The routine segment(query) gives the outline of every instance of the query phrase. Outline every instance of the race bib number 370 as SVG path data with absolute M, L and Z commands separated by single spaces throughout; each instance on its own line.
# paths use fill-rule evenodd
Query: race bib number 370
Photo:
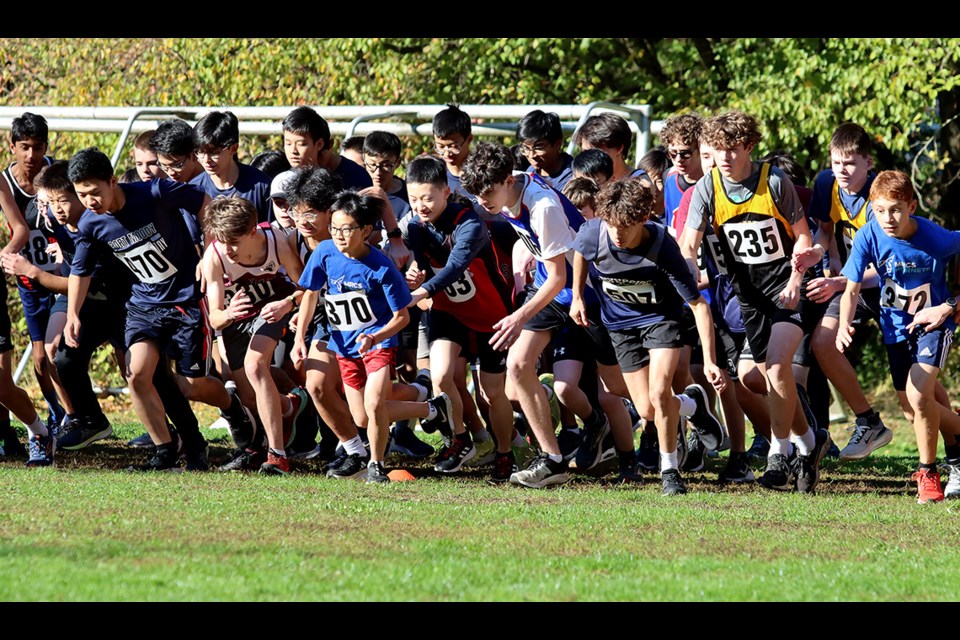
M 178 273 L 178 269 L 165 258 L 160 248 L 154 242 L 147 242 L 128 250 L 116 253 L 122 262 L 134 273 L 141 282 L 151 284 L 160 283 Z
M 721 228 L 725 235 L 735 260 L 744 264 L 762 264 L 785 258 L 785 252 L 780 237 L 775 219 L 771 218 L 766 220 L 731 223 L 724 223 Z
M 344 293 L 334 294 L 327 292 L 324 298 L 325 306 L 329 323 L 339 331 L 358 331 L 374 324 L 375 318 L 368 299 L 365 293 L 361 291 L 350 291 Z

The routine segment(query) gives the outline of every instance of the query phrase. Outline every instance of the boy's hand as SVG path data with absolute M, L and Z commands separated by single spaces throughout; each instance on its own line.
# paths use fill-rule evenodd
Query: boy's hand
M 233 321 L 249 313 L 253 306 L 251 300 L 246 292 L 241 290 L 232 298 L 230 303 L 226 310 L 231 321 Z
M 388 257 L 394 262 L 398 269 L 402 270 L 404 266 L 412 256 L 412 253 L 401 238 L 390 238 L 386 245 L 385 252 Z
M 67 345 L 72 348 L 78 348 L 79 346 L 78 339 L 80 327 L 80 322 L 78 317 L 74 316 L 72 317 L 68 312 L 67 316 L 67 320 L 63 331 L 63 335 Z
M 0 256 L 0 261 L 5 272 L 12 275 L 31 277 L 35 276 L 36 267 L 19 253 L 6 253 Z
M 569 314 L 576 324 L 585 327 L 589 327 L 589 322 L 586 313 L 585 304 L 582 297 L 574 296 L 572 300 Z
M 407 284 L 412 290 L 417 288 L 424 282 L 426 274 L 425 270 L 420 270 L 414 263 L 405 275 Z
M 362 355 L 371 350 L 375 343 L 373 335 L 365 333 L 361 333 L 357 338 L 356 341 L 358 345 L 358 352 Z
M 499 321 L 493 325 L 495 331 L 489 343 L 495 350 L 501 351 L 506 350 L 516 342 L 523 329 L 523 321 L 516 313 L 512 313 Z
M 785 309 L 792 310 L 796 308 L 799 301 L 799 284 L 789 283 L 781 292 L 779 295 L 779 299 L 781 306 Z
M 46 253 L 52 258 L 55 263 L 63 263 L 63 256 L 61 248 L 58 242 L 50 242 L 45 250 Z
M 291 360 L 295 368 L 299 369 L 303 361 L 307 358 L 308 352 L 304 339 L 298 334 L 294 341 L 294 343 L 290 354 Z
M 851 325 L 845 325 L 841 324 L 838 328 L 837 332 L 836 345 L 838 351 L 842 353 L 848 347 L 853 343 L 853 337 L 856 329 Z
M 723 371 L 714 363 L 704 364 L 704 373 L 707 379 L 718 393 L 722 393 L 727 387 L 726 377 L 723 375 Z
M 921 310 L 915 315 L 913 320 L 906 328 L 908 332 L 912 334 L 914 330 L 919 327 L 924 331 L 931 331 L 942 325 L 945 320 L 953 315 L 954 311 L 946 304 L 942 304 L 935 307 L 929 307 Z
M 285 298 L 283 300 L 271 302 L 265 305 L 262 309 L 260 315 L 264 320 L 270 323 L 276 322 L 282 319 L 288 312 L 292 310 L 293 304 L 289 299 Z
M 829 300 L 837 293 L 841 292 L 845 289 L 846 283 L 845 278 L 839 277 L 831 278 L 815 278 L 810 281 L 807 286 L 807 292 L 808 298 L 814 302 L 819 303 L 825 302 Z
M 819 263 L 823 257 L 823 249 L 819 245 L 815 245 L 794 253 L 791 259 L 791 263 L 794 270 L 802 273 Z
M 411 293 L 412 300 L 408 307 L 417 306 L 420 302 L 428 297 L 428 292 L 421 287 L 414 290 Z

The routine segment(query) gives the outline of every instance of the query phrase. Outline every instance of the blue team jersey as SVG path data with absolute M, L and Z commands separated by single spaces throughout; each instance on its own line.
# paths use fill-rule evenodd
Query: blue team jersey
M 135 276 L 131 301 L 142 306 L 157 306 L 195 303 L 200 298 L 199 285 L 196 279 L 196 269 L 200 256 L 189 234 L 180 209 L 199 212 L 205 194 L 194 184 L 177 183 L 171 180 L 154 180 L 147 183 L 119 184 L 126 200 L 122 208 L 115 212 L 100 214 L 87 210 L 81 216 L 76 237 L 76 251 L 71 265 L 72 273 L 78 276 L 92 276 L 102 252 L 113 253 Z
M 100 301 L 111 300 L 118 302 L 124 302 L 129 298 L 133 280 L 131 272 L 122 266 L 114 255 L 101 252 L 92 273 L 87 298 Z M 51 216 L 50 222 L 53 234 L 64 260 L 60 266 L 60 275 L 67 278 L 71 273 L 71 266 L 76 250 L 76 240 L 79 232 L 71 231 L 66 225 L 61 225 Z
M 357 191 L 373 186 L 373 182 L 366 170 L 360 165 L 346 157 L 340 155 L 340 163 L 334 171 L 341 179 L 345 189 Z
M 232 187 L 222 190 L 216 187 L 210 175 L 204 171 L 192 179 L 189 183 L 199 186 L 201 190 L 213 199 L 219 196 L 236 196 L 241 197 L 251 202 L 257 210 L 259 223 L 270 221 L 272 210 L 270 197 L 270 179 L 262 172 L 250 166 L 238 162 L 239 172 L 238 178 Z
M 572 167 L 573 161 L 573 157 L 565 152 L 561 152 L 561 167 L 557 172 L 544 176 L 539 174 L 534 167 L 527 168 L 527 173 L 536 175 L 549 185 L 558 191 L 562 191 L 565 186 L 573 177 L 573 171 Z
M 331 333 L 331 343 L 334 352 L 344 357 L 360 358 L 356 338 L 362 333 L 372 334 L 380 330 L 392 319 L 395 312 L 406 307 L 413 299 L 403 276 L 388 257 L 375 247 L 371 247 L 368 255 L 359 260 L 347 257 L 338 250 L 332 240 L 323 240 L 310 255 L 299 282 L 300 287 L 316 291 L 326 290 L 322 297 Z M 399 344 L 395 334 L 372 348 L 392 348 Z
M 700 296 L 697 285 L 681 253 L 677 243 L 662 224 L 649 221 L 644 225 L 649 235 L 640 246 L 630 249 L 617 248 L 610 239 L 604 223 L 597 218 L 584 222 L 577 235 L 576 250 L 589 262 L 589 279 L 594 289 L 600 292 L 601 318 L 607 329 L 620 330 L 648 326 L 668 319 L 681 320 L 684 302 L 697 300 Z
M 566 278 L 564 287 L 553 301 L 568 308 L 572 301 L 572 252 L 577 231 L 584 222 L 582 214 L 567 198 L 548 185 L 538 175 L 515 172 L 514 177 L 525 182 L 520 201 L 519 216 L 513 217 L 505 208 L 500 214 L 512 224 L 519 237 L 537 261 L 533 286 L 540 288 L 548 278 L 544 262 L 559 255 L 565 255 Z M 588 288 L 585 292 L 584 299 L 587 305 L 597 303 L 596 294 Z
M 678 172 L 668 174 L 663 181 L 664 210 L 663 215 L 665 223 L 668 228 L 673 228 L 673 218 L 676 212 L 679 207 L 685 191 L 693 186 L 685 181 Z
M 947 230 L 925 218 L 915 217 L 918 229 L 911 238 L 903 240 L 886 235 L 875 218 L 870 220 L 855 236 L 850 256 L 841 273 L 852 282 L 862 282 L 864 272 L 870 263 L 874 264 L 880 278 L 881 294 L 881 325 L 885 343 L 892 344 L 908 339 L 906 328 L 916 313 L 925 308 L 942 304 L 948 297 L 945 276 L 946 262 L 949 257 L 960 252 L 960 232 Z M 943 325 L 951 332 L 956 326 L 951 315 Z

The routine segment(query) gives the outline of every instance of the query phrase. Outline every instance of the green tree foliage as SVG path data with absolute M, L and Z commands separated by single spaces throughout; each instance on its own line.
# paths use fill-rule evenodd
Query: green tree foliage
M 859 122 L 876 138 L 878 168 L 899 168 L 911 172 L 923 198 L 922 208 L 953 224 L 960 215 L 960 125 L 955 119 L 960 112 L 960 41 L 954 39 L 556 38 L 447 39 L 436 38 L 362 39 L 153 39 L 0 40 L 0 104 L 86 106 L 368 105 L 462 103 L 586 103 L 597 100 L 650 104 L 656 119 L 687 110 L 710 114 L 735 107 L 758 116 L 765 131 L 759 154 L 779 148 L 791 151 L 812 174 L 828 165 L 826 147 L 833 128 L 847 120 Z M 53 135 L 51 149 L 60 158 L 93 143 L 112 151 L 117 135 L 64 133 Z M 240 148 L 243 156 L 280 144 L 278 140 L 245 140 Z

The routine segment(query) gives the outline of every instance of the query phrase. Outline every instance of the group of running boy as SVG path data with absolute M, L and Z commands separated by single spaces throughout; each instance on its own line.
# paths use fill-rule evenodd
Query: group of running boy
M 83 149 L 66 162 L 50 159 L 44 118 L 27 112 L 12 123 L 11 146 L 15 159 L 0 179 L 0 206 L 11 230 L 0 264 L 17 282 L 32 345 L 35 374 L 51 413 L 44 422 L 12 377 L 10 323 L 5 304 L 0 312 L 0 401 L 29 431 L 26 451 L 3 412 L 0 431 L 5 456 L 25 455 L 28 466 L 52 466 L 56 449 L 80 450 L 113 434 L 88 377 L 91 359 L 101 344 L 112 343 L 145 435 L 130 442 L 149 450 L 147 461 L 130 470 L 209 470 L 208 446 L 189 401 L 217 406 L 237 448 L 217 469 L 290 474 L 292 459 L 325 456 L 327 476 L 388 483 L 387 454 L 433 459 L 435 472 L 455 475 L 467 465 L 489 467 L 490 480 L 537 488 L 568 482 L 572 464 L 580 473 L 602 473 L 615 458 L 620 480 L 641 483 L 645 472 L 659 471 L 664 495 L 686 493 L 681 472 L 703 470 L 705 458 L 730 449 L 718 481 L 813 493 L 830 450 L 845 460 L 861 459 L 890 442 L 893 435 L 870 404 L 844 351 L 854 343 L 856 328 L 871 318 L 880 325 L 901 407 L 915 429 L 920 459 L 915 478 L 920 503 L 960 496 L 960 421 L 938 379 L 951 344 L 958 304 L 946 288 L 946 261 L 960 250 L 960 235 L 914 215 L 918 200 L 905 173 L 872 171 L 872 138 L 859 124 L 840 124 L 829 143 L 830 164 L 807 190 L 802 169 L 784 152 L 753 159 L 761 136 L 755 118 L 743 113 L 673 116 L 663 124 L 659 146 L 633 167 L 626 162 L 632 135 L 626 120 L 610 111 L 591 116 L 573 134 L 581 154 L 567 155 L 558 115 L 534 110 L 518 123 L 515 148 L 473 140 L 470 115 L 450 105 L 433 118 L 434 153 L 413 158 L 400 178 L 401 141 L 382 130 L 333 148 L 328 123 L 309 107 L 297 107 L 283 120 L 283 152 L 264 152 L 249 165 L 238 162 L 239 125 L 232 113 L 211 111 L 192 126 L 176 118 L 135 140 L 135 168 L 118 180 L 109 158 L 96 148 Z M 828 431 L 830 381 L 856 416 L 849 443 L 838 453 Z M 413 422 L 443 440 L 439 452 L 415 435 Z M 949 480 L 943 487 L 936 454 L 942 434 Z M 766 457 L 765 471 L 756 479 L 749 458 Z M 756 434 L 747 449 L 746 419 Z

